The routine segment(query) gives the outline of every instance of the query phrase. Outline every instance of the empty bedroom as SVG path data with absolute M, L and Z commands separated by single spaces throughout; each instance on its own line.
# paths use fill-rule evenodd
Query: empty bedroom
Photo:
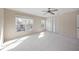
M 79 8 L 0 8 L 0 51 L 79 51 Z

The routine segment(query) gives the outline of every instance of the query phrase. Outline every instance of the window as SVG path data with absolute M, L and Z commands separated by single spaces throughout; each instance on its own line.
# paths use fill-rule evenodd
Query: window
M 33 20 L 34 19 L 29 19 L 21 17 L 16 17 L 16 28 L 17 32 L 22 31 L 31 31 L 32 30 Z

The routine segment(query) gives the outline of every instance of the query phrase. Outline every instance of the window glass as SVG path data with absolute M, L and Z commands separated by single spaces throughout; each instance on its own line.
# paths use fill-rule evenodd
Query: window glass
M 19 31 L 31 31 L 32 30 L 33 20 L 34 19 L 28 19 L 20 17 L 16 17 L 16 30 Z

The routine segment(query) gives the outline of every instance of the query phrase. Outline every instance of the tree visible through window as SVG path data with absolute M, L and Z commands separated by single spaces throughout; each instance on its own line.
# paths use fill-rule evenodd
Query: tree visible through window
M 29 19 L 21 17 L 16 17 L 16 28 L 17 32 L 20 31 L 31 31 L 32 30 L 33 20 L 34 19 Z

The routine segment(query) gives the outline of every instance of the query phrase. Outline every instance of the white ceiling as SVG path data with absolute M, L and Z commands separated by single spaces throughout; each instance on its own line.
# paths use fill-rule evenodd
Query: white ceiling
M 47 11 L 47 8 L 7 8 L 9 9 L 22 12 L 27 13 L 34 15 L 45 17 L 49 16 L 46 14 L 45 16 L 45 12 L 41 12 L 43 11 Z M 62 14 L 66 12 L 74 11 L 79 10 L 78 8 L 58 8 L 58 12 L 57 10 L 56 15 L 58 14 Z

